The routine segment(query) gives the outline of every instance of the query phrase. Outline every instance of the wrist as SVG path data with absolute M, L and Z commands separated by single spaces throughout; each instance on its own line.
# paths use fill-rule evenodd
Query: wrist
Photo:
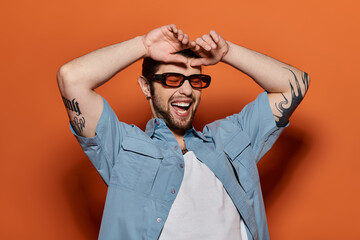
M 149 56 L 148 52 L 148 48 L 146 47 L 145 40 L 145 35 L 141 35 L 143 36 L 138 36 L 134 38 L 137 40 L 139 48 L 138 48 L 141 54 L 141 58 L 144 58 Z
M 225 63 L 229 63 L 229 59 L 231 58 L 230 55 L 231 57 L 231 53 L 230 53 L 232 49 L 232 43 L 228 41 L 226 41 L 227 49 L 227 50 L 224 54 L 220 61 Z

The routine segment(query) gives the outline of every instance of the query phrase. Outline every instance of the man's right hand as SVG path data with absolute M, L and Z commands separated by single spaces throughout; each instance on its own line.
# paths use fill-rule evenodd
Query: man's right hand
M 146 51 L 145 57 L 149 57 L 155 60 L 168 63 L 169 62 L 187 63 L 187 58 L 183 56 L 174 53 L 189 48 L 195 47 L 196 43 L 194 41 L 190 41 L 188 35 L 183 32 L 183 31 L 178 29 L 176 25 L 171 24 L 169 25 L 160 27 L 151 31 L 143 37 L 143 41 Z

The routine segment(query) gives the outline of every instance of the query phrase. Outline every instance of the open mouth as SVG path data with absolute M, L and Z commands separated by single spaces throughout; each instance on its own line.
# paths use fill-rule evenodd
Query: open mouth
M 187 117 L 190 112 L 189 110 L 192 104 L 192 102 L 190 101 L 175 101 L 177 102 L 172 102 L 171 105 L 176 115 L 180 116 L 181 117 Z

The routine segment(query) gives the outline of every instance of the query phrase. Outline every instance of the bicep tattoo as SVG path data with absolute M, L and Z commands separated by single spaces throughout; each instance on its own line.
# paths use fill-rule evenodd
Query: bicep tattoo
M 283 96 L 284 100 L 274 103 L 276 108 L 280 114 L 276 115 L 274 114 L 275 120 L 276 118 L 276 123 L 278 127 L 282 127 L 286 125 L 291 115 L 302 100 L 309 86 L 309 77 L 307 73 L 303 72 L 301 76 L 301 79 L 299 80 L 296 75 L 291 69 L 285 68 L 285 69 L 289 70 L 292 74 L 293 78 L 291 81 L 289 78 L 289 82 L 291 91 L 291 99 L 288 99 L 282 92 L 282 98 Z M 303 87 L 303 91 L 301 90 Z
M 74 97 L 72 100 L 70 100 L 62 96 L 63 101 L 65 106 L 67 109 L 76 113 L 76 116 L 72 119 L 74 120 L 70 120 L 70 122 L 77 134 L 81 134 L 82 132 L 85 127 L 85 120 L 84 116 L 79 116 L 82 114 L 80 108 L 79 104 Z

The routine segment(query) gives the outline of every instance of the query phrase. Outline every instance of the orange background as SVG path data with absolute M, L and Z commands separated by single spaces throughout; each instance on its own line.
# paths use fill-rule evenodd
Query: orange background
M 70 132 L 66 113 L 57 86 L 55 77 L 58 68 L 67 61 L 100 47 L 123 41 L 165 24 L 175 23 L 194 39 L 212 29 L 218 31 L 226 39 L 243 46 L 256 50 L 291 64 L 309 73 L 312 81 L 306 98 L 292 117 L 290 126 L 260 164 L 260 171 L 271 239 L 360 239 L 359 136 L 359 53 L 360 31 L 359 3 L 354 0 L 331 1 L 327 0 L 229 1 L 152 1 L 106 0 L 101 2 L 92 0 L 35 1 L 13 0 L 0 2 L 1 98 L 2 109 L 1 113 L 0 224 L 0 239 L 97 239 L 106 192 L 106 187 Z M 203 101 L 197 114 L 195 126 L 199 129 L 206 123 L 238 111 L 262 90 L 247 77 L 223 63 L 203 70 L 214 78 L 211 88 L 203 92 Z M 149 107 L 136 81 L 141 69 L 138 62 L 120 73 L 111 81 L 97 90 L 110 102 L 122 121 L 144 127 L 150 115 Z

